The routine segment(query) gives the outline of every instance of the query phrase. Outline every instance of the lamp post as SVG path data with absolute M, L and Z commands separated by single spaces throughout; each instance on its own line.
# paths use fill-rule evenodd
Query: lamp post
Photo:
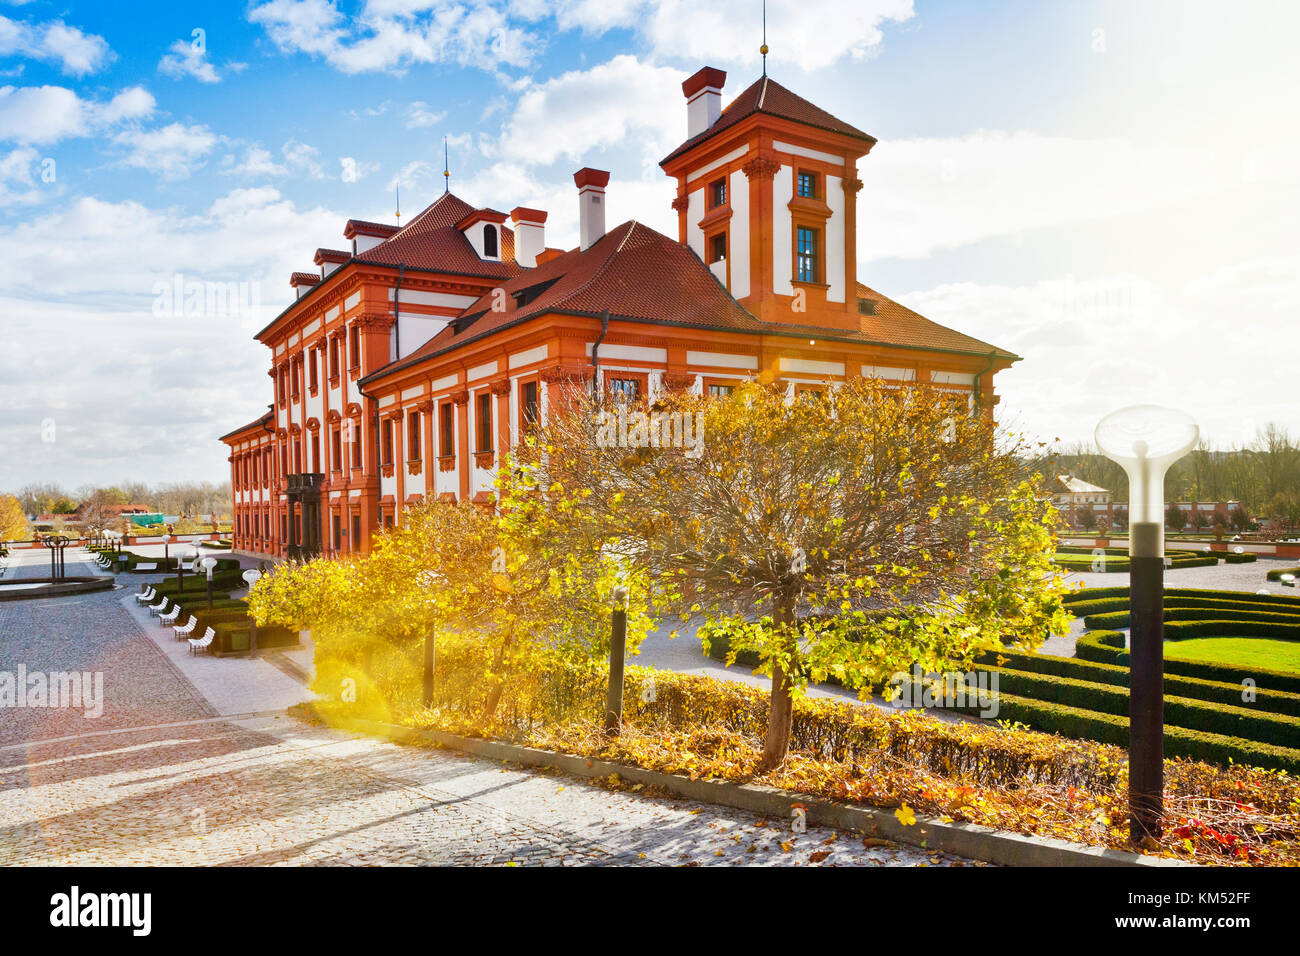
M 1130 558 L 1130 708 L 1129 779 L 1130 841 L 1137 846 L 1147 838 L 1159 838 L 1162 832 L 1163 796 L 1163 585 L 1164 563 L 1164 478 L 1169 467 L 1194 447 L 1200 431 L 1194 421 L 1184 413 L 1152 404 L 1123 408 L 1104 417 L 1096 426 L 1095 439 L 1103 454 L 1125 468 L 1129 482 L 1130 513 L 1129 536 Z
M 243 572 L 242 577 L 246 582 L 251 596 L 251 591 L 261 576 L 261 572 L 256 569 L 249 569 Z M 257 647 L 256 621 L 250 613 L 249 617 L 251 622 L 250 629 L 249 655 L 256 653 Z
M 206 580 L 207 600 L 208 610 L 212 611 L 212 582 L 213 570 L 216 564 L 216 559 L 210 556 L 202 559 L 199 563 L 200 567 L 206 572 Z
M 186 562 L 193 562 L 197 557 L 197 551 L 193 546 L 188 546 L 178 550 L 178 564 L 177 568 L 178 582 L 178 593 L 184 593 L 183 578 L 186 567 Z M 190 570 L 194 570 L 191 566 Z

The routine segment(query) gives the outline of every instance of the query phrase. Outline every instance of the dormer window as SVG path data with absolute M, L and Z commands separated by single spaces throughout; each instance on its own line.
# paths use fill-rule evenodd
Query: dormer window
M 506 218 L 505 214 L 489 209 L 481 209 L 473 211 L 456 223 L 456 227 L 464 236 L 480 259 L 492 261 L 501 261 L 501 228 Z
M 499 258 L 498 243 L 498 231 L 496 226 L 491 224 L 486 224 L 483 229 L 484 258 Z
M 709 184 L 708 189 L 708 208 L 713 209 L 727 204 L 727 197 L 726 178 L 719 179 Z

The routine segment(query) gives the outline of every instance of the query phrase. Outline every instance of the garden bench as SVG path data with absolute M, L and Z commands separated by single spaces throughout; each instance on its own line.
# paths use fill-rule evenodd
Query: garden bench
M 158 604 L 147 607 L 151 615 L 156 617 L 164 611 L 170 603 L 168 597 L 162 597 Z
M 173 604 L 171 610 L 158 616 L 160 624 L 164 629 L 173 626 L 181 610 L 179 604 Z
M 149 585 L 147 588 L 134 596 L 135 600 L 142 605 L 146 605 L 157 597 L 155 588 Z
M 158 563 L 154 562 L 155 563 L 136 563 L 134 570 L 139 571 L 153 571 L 158 569 Z
M 215 631 L 213 627 L 209 625 L 206 629 L 202 637 L 197 639 L 193 638 L 189 639 L 190 651 L 193 655 L 199 653 L 207 649 L 210 645 L 215 637 Z
M 195 629 L 198 621 L 197 617 L 192 613 L 187 623 L 183 625 L 174 625 L 173 629 L 177 640 L 189 638 Z

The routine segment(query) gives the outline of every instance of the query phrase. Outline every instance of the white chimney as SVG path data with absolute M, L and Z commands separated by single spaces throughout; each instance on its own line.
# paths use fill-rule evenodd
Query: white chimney
M 511 218 L 513 223 L 515 259 L 518 265 L 527 268 L 536 267 L 538 256 L 545 250 L 544 226 L 547 216 L 546 212 L 525 207 L 517 207 L 511 211 Z
M 722 110 L 721 103 L 721 94 L 726 78 L 726 72 L 710 67 L 704 67 L 683 82 L 682 87 L 688 106 L 688 124 L 687 139 L 692 138 L 708 130 L 718 119 Z
M 585 167 L 574 174 L 574 181 L 579 191 L 580 235 L 580 250 L 584 251 L 603 237 L 605 233 L 605 189 L 610 177 L 610 172 Z

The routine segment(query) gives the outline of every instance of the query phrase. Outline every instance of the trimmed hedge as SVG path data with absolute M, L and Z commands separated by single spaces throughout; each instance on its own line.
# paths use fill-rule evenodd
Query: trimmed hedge
M 1164 677 L 1164 690 L 1168 695 L 1226 704 L 1243 708 L 1300 717 L 1300 693 L 1282 691 L 1270 688 L 1256 688 L 1256 700 L 1249 704 L 1242 701 L 1242 686 L 1240 682 L 1218 681 L 1166 673 Z M 1055 676 L 1128 688 L 1130 679 L 1130 669 L 1123 666 L 1048 655 L 1005 651 L 983 656 L 978 663 L 984 666 L 995 665 L 1003 669 Z
M 1239 683 L 1248 678 L 1255 681 L 1258 687 L 1300 695 L 1300 675 L 1258 668 L 1244 668 L 1218 663 L 1179 660 L 1167 657 L 1164 662 L 1165 673 L 1224 683 Z M 1076 644 L 1076 659 L 1126 667 L 1130 656 L 1125 648 L 1125 636 L 1120 631 L 1092 631 L 1080 636 Z
M 1291 749 L 1300 748 L 1300 716 L 1252 711 L 1239 706 L 1167 695 L 1164 700 L 1165 724 L 1169 726 L 1224 735 Z M 1011 670 L 991 665 L 985 670 L 997 675 L 999 697 L 1004 688 L 1015 696 L 1113 715 L 1127 715 L 1129 711 L 1129 696 L 1127 688 L 1088 682 L 1073 678 Z
M 1237 610 L 1229 608 L 1166 607 L 1162 619 L 1167 623 L 1198 622 L 1223 622 L 1247 624 L 1269 624 L 1294 629 L 1290 632 L 1300 639 L 1300 614 L 1255 610 Z M 1125 610 L 1086 615 L 1083 620 L 1088 629 L 1122 629 L 1130 626 L 1130 610 Z
M 1203 598 L 1211 600 L 1228 600 L 1256 604 L 1274 604 L 1296 609 L 1296 613 L 1300 613 L 1300 597 L 1270 594 L 1264 595 L 1241 591 L 1229 591 L 1200 588 L 1164 588 L 1164 594 L 1167 601 L 1170 597 L 1189 598 Z M 1130 592 L 1128 587 L 1096 587 L 1080 589 L 1063 596 L 1063 603 L 1068 607 L 1078 603 L 1084 603 L 1103 599 L 1122 598 L 1127 602 Z
M 1300 579 L 1300 567 L 1293 567 L 1291 568 L 1279 568 L 1268 571 L 1265 578 L 1270 581 L 1280 581 L 1283 574 L 1291 574 Z

